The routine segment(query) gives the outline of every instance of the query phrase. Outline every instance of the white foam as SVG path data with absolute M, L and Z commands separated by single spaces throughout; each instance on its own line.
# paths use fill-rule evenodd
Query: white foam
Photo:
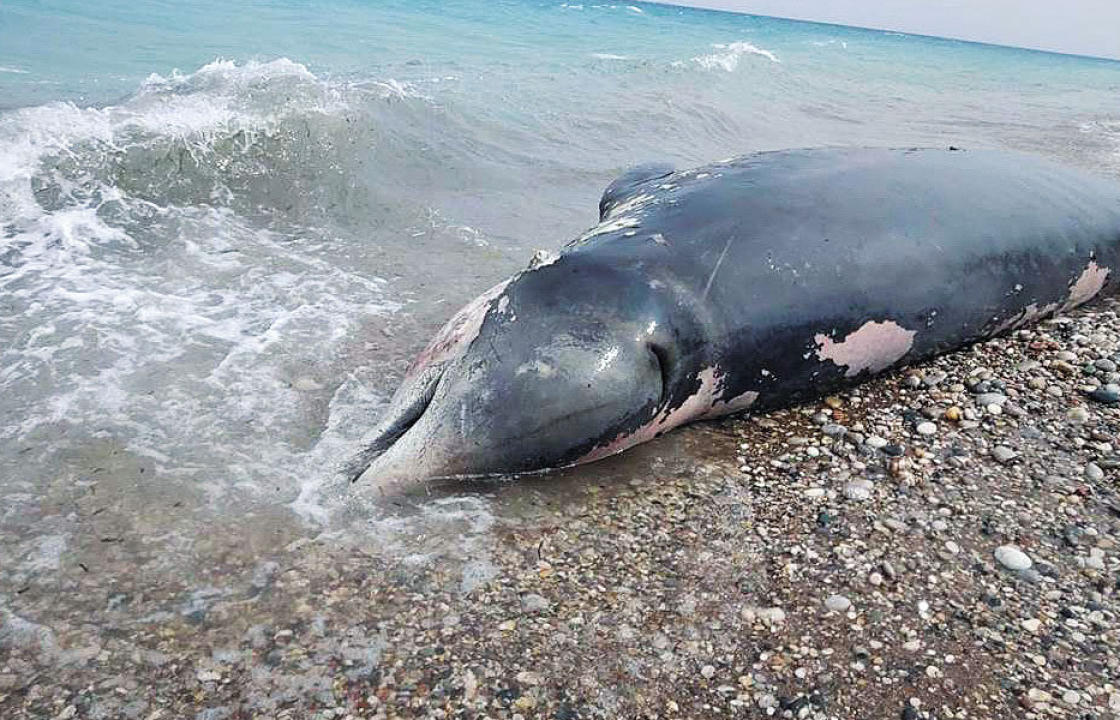
M 597 59 L 606 60 L 624 60 L 628 59 L 627 56 L 608 53 L 591 53 L 591 56 Z
M 216 500 L 235 492 L 257 496 L 281 486 L 302 489 L 294 508 L 312 520 L 326 517 L 318 494 L 339 458 L 351 455 L 361 430 L 371 424 L 384 399 L 371 390 L 376 380 L 356 371 L 338 380 L 334 370 L 360 330 L 400 306 L 388 296 L 385 281 L 350 270 L 345 244 L 316 229 L 268 229 L 226 205 L 236 192 L 221 185 L 195 203 L 158 202 L 131 194 L 116 183 L 130 152 L 184 152 L 209 168 L 240 163 L 239 151 L 251 158 L 256 142 L 272 142 L 291 117 L 302 122 L 346 112 L 354 88 L 323 82 L 298 63 L 282 60 L 240 65 L 218 60 L 193 73 L 149 77 L 134 96 L 117 106 L 93 109 L 58 102 L 0 114 L 0 259 L 0 305 L 12 310 L 0 317 L 0 443 L 36 448 L 26 458 L 50 468 L 52 443 L 35 442 L 49 427 L 69 426 L 75 439 L 99 435 L 154 463 L 157 475 L 188 480 Z M 411 88 L 388 80 L 382 87 L 358 88 L 361 100 L 406 96 Z M 55 188 L 50 200 L 35 192 L 43 186 Z M 32 562 L 49 564 L 57 558 L 48 552 Z
M 11 67 L 0 66 L 0 73 L 21 74 L 29 74 L 29 71 L 23 69 Z
M 771 52 L 744 41 L 737 41 L 729 44 L 717 43 L 712 45 L 713 49 L 722 51 L 715 53 L 693 57 L 692 62 L 707 70 L 721 69 L 728 72 L 736 71 L 742 57 L 752 55 L 766 58 L 775 63 L 780 63 L 779 59 Z

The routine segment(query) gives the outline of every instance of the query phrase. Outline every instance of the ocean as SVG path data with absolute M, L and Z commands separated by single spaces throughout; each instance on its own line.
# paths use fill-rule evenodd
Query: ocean
M 657 5 L 511 0 L 130 3 L 14 0 L 0 6 L 0 519 L 25 541 L 5 559 L 51 564 L 74 529 L 66 514 L 43 508 L 111 476 L 139 505 L 178 501 L 196 513 L 238 514 L 270 507 L 321 527 L 348 511 L 349 493 L 334 471 L 378 417 L 410 359 L 460 304 L 526 264 L 536 249 L 557 249 L 596 221 L 597 198 L 612 177 L 633 163 L 656 160 L 687 167 L 757 150 L 828 145 L 989 147 L 1029 151 L 1120 179 L 1120 63 L 892 33 Z

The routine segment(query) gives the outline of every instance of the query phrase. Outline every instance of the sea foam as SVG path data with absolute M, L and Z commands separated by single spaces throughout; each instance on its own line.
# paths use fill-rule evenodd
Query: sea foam
M 706 69 L 711 70 L 720 69 L 731 73 L 736 70 L 742 57 L 752 55 L 763 57 L 775 63 L 780 63 L 778 57 L 768 50 L 756 46 L 748 42 L 742 41 L 737 41 L 729 44 L 713 44 L 712 48 L 721 51 L 714 53 L 693 57 L 691 61 Z
M 280 486 L 293 488 L 294 509 L 309 519 L 325 519 L 319 490 L 384 402 L 368 369 L 353 367 L 336 380 L 334 369 L 363 328 L 400 308 L 382 279 L 350 269 L 344 250 L 328 230 L 262 222 L 272 211 L 254 199 L 292 187 L 291 203 L 308 194 L 299 187 L 327 185 L 345 166 L 345 147 L 329 132 L 362 133 L 355 104 L 414 97 L 410 86 L 390 81 L 359 88 L 322 81 L 297 62 L 281 60 L 240 65 L 220 60 L 189 74 L 151 75 L 126 102 L 103 108 L 80 108 L 64 101 L 0 114 L 0 206 L 6 225 L 0 240 L 0 300 L 9 311 L 0 320 L 0 391 L 6 399 L 0 414 L 0 448 L 31 447 L 23 462 L 50 473 L 58 449 L 106 438 L 152 463 L 160 483 L 179 477 L 216 501 L 233 493 L 254 497 Z M 69 428 L 63 440 L 55 440 L 58 427 Z M 289 171 L 284 161 L 289 156 L 300 159 Z

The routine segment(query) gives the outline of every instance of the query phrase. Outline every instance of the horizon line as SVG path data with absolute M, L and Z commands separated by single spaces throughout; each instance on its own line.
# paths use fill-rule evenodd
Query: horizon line
M 1010 44 L 901 30 L 888 27 L 879 27 L 809 19 L 788 16 L 770 15 L 762 13 L 711 7 L 695 4 L 688 4 L 686 0 L 632 0 L 638 4 L 646 4 L 744 16 L 866 31 L 892 33 L 920 38 L 985 46 L 994 48 L 1015 50 L 1111 63 L 1120 63 L 1120 56 L 1115 57 L 1049 49 L 1044 48 Z

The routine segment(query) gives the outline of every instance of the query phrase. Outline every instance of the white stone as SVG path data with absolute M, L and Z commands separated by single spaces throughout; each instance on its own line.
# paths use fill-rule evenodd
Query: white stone
M 844 495 L 849 499 L 855 501 L 863 501 L 871 498 L 874 487 L 873 482 L 863 479 L 850 481 L 844 488 Z
M 1013 545 L 1004 545 L 997 548 L 994 553 L 996 560 L 1007 569 L 1015 571 L 1025 570 L 1031 567 L 1033 563 L 1029 556 L 1024 553 L 1021 549 Z

